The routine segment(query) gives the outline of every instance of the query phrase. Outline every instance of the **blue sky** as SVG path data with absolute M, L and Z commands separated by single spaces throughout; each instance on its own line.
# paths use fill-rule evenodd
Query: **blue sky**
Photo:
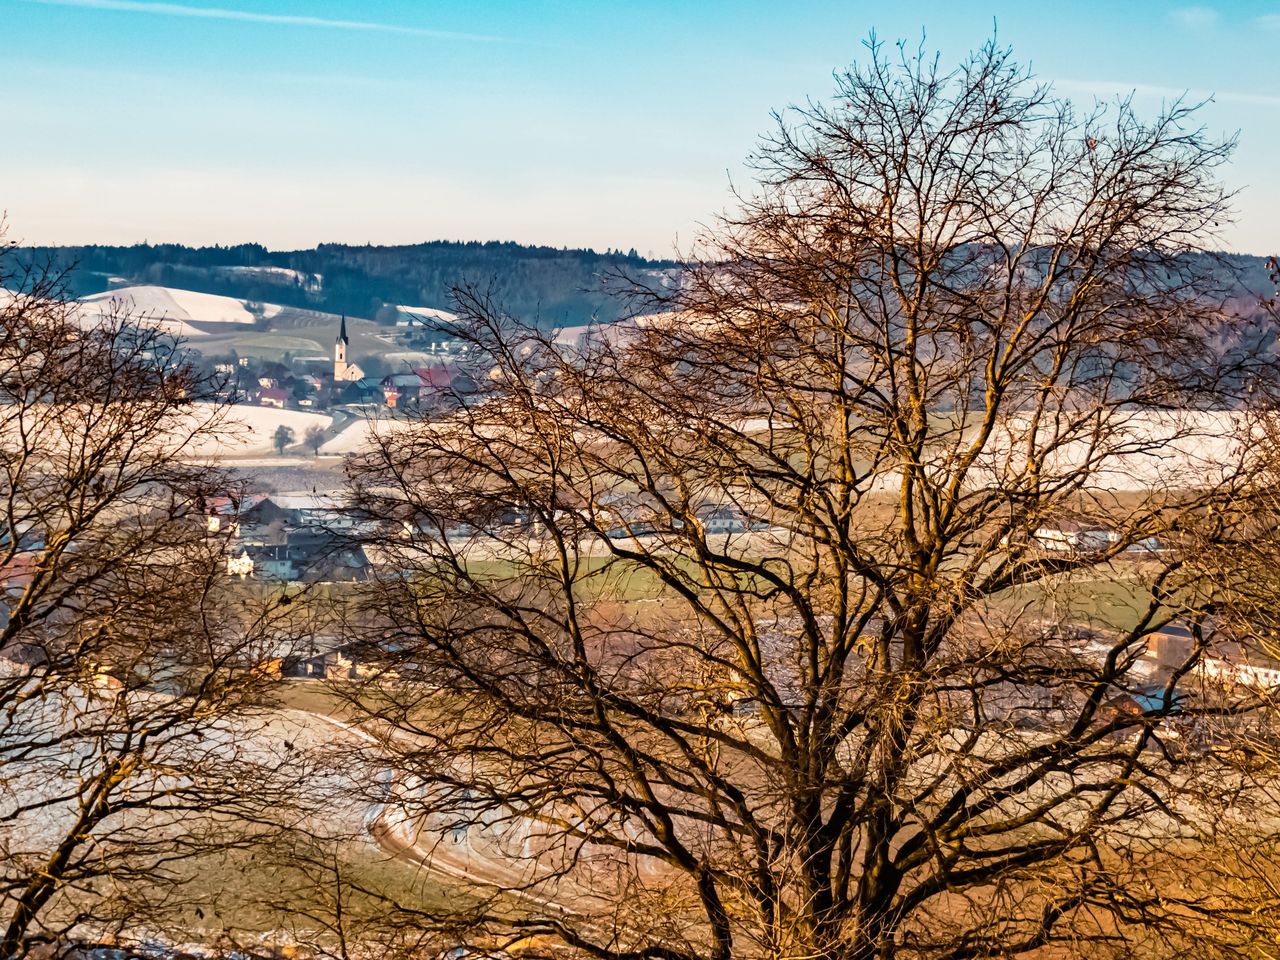
M 276 249 L 334 242 L 408 243 L 429 239 L 501 239 L 668 254 L 728 201 L 727 187 L 775 108 L 832 90 L 832 71 L 859 57 L 869 30 L 888 40 L 921 36 L 953 60 L 989 37 L 992 29 L 1061 93 L 1084 100 L 1133 90 L 1141 109 L 1153 113 L 1170 93 L 1216 94 L 1202 117 L 1212 130 L 1241 133 L 1228 183 L 1240 190 L 1238 221 L 1223 237 L 1229 249 L 1269 254 L 1280 244 L 1280 1 L 1195 6 L 1146 2 L 769 2 L 757 1 L 522 2 L 418 0 L 0 0 L 0 81 L 6 113 L 0 131 L 0 208 L 7 210 L 10 237 L 33 243 L 262 242 Z

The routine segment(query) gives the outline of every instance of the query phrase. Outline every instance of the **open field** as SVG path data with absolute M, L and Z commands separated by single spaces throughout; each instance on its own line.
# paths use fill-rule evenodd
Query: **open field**
M 333 421 L 331 415 L 242 404 L 228 408 L 226 429 L 221 436 L 207 438 L 193 448 L 191 455 L 197 458 L 227 460 L 249 457 L 256 457 L 275 452 L 273 436 L 279 426 L 287 426 L 294 432 L 294 444 L 302 442 L 307 429 L 316 426 L 328 429 Z
M 993 598 L 989 603 L 992 609 L 1008 616 L 1024 615 L 1029 618 L 1046 619 L 1054 622 L 1076 624 L 1104 631 L 1127 631 L 1133 629 L 1145 614 L 1150 600 L 1150 585 L 1138 570 L 1084 578 L 1077 576 L 1057 578 L 1012 588 Z
M 205 325 L 240 325 L 252 327 L 260 316 L 268 320 L 280 313 L 284 308 L 273 304 L 263 304 L 252 310 L 247 301 L 175 288 L 146 285 L 130 285 L 83 298 L 81 302 L 86 319 L 91 320 L 109 309 L 122 309 L 133 315 L 174 325 L 174 332 L 196 340 L 203 335 Z
M 183 926 L 199 942 L 214 942 L 229 935 L 240 941 L 256 939 L 275 944 L 297 939 L 333 945 L 337 940 L 332 928 L 340 922 L 353 925 L 344 932 L 361 929 L 373 918 L 386 917 L 389 900 L 438 910 L 467 896 L 463 883 L 391 855 L 369 837 L 320 842 L 283 833 L 262 843 L 209 855 L 181 864 L 180 874 Z M 337 878 L 341 877 L 343 886 L 338 904 Z
M 284 354 L 329 356 L 338 331 L 340 317 L 334 314 L 153 285 L 128 285 L 86 297 L 80 300 L 83 322 L 91 324 L 111 309 L 124 310 L 145 323 L 157 326 L 185 341 L 189 347 L 209 357 L 231 354 L 279 361 Z M 373 356 L 381 357 L 404 349 L 396 340 L 395 330 L 353 316 L 347 320 L 352 360 Z
M 183 835 L 187 854 L 137 878 L 116 898 L 104 881 L 83 891 L 68 890 L 52 916 L 69 916 L 79 897 L 93 892 L 126 913 L 133 904 L 144 905 L 146 930 L 166 942 L 279 945 L 302 942 L 333 945 L 338 924 L 349 937 L 371 920 L 388 915 L 388 899 L 432 909 L 466 900 L 464 884 L 382 849 L 369 829 L 376 812 L 373 791 L 383 774 L 377 757 L 365 751 L 365 740 L 324 712 L 311 713 L 283 704 L 240 725 L 222 724 L 192 750 L 216 749 L 241 762 L 255 756 L 276 770 L 264 773 L 262 789 L 280 788 L 300 777 L 288 792 L 294 800 L 255 823 L 196 815 L 184 819 L 143 810 L 119 815 L 157 835 Z M 4 843 L 56 843 L 74 809 L 70 804 L 60 803 L 5 827 Z
M 1220 483 L 1245 464 L 1258 428 L 1243 415 L 1230 411 L 1188 411 L 1180 413 L 1131 413 L 1115 425 L 1115 435 L 1108 442 L 1106 452 L 1090 449 L 1086 443 L 1066 443 L 1051 456 L 1041 469 L 1045 475 L 1066 475 L 1088 463 L 1090 476 L 1084 485 L 1083 495 L 1096 498 L 1119 497 L 1135 493 L 1189 489 Z M 969 474 L 968 485 L 974 487 L 1003 483 L 1026 472 L 1018 444 L 1022 443 L 1016 419 L 1004 424 Z M 363 422 L 357 421 L 321 447 L 324 453 L 345 454 L 369 448 L 368 433 L 405 429 L 405 419 L 381 415 Z M 876 496 L 895 495 L 901 483 L 901 474 L 891 466 L 867 481 L 868 489 Z M 767 422 L 756 420 L 737 424 L 738 428 L 766 442 Z
M 316 340 L 287 334 L 263 333 L 239 338 L 237 342 L 241 352 L 257 356 L 267 357 L 271 354 L 282 354 L 286 352 L 327 354 L 329 347 Z

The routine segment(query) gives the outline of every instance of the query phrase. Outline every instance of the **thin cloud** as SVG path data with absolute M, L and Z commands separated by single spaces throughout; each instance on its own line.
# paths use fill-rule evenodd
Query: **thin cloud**
M 371 32 L 389 33 L 402 35 L 473 42 L 511 42 L 511 38 L 498 36 L 439 30 L 372 21 L 347 20 L 298 15 L 272 14 L 212 7 L 192 6 L 147 0 L 24 0 L 24 2 L 50 6 L 70 7 L 175 17 Z
M 1170 12 L 1170 16 L 1174 21 L 1187 28 L 1202 28 L 1215 25 L 1219 18 L 1218 12 L 1214 8 L 1203 6 L 1191 6 L 1176 9 Z
M 1267 106 L 1280 106 L 1280 95 L 1259 94 L 1234 91 L 1222 91 L 1214 92 L 1150 84 L 1133 84 L 1118 82 L 1060 79 L 1051 81 L 1054 88 L 1062 91 L 1094 95 L 1101 97 L 1124 96 L 1130 94 L 1137 96 L 1158 97 L 1171 100 L 1182 97 L 1195 101 L 1202 100 L 1212 100 L 1218 103 L 1230 103 Z
M 1267 14 L 1258 17 L 1256 20 L 1257 25 L 1266 29 L 1275 29 L 1280 28 L 1280 14 Z

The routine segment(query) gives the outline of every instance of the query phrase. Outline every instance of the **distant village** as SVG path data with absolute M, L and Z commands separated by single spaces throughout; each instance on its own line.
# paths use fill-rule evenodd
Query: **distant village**
M 206 521 L 208 533 L 227 537 L 226 572 L 232 578 L 285 582 L 348 582 L 368 579 L 369 564 L 364 551 L 355 541 L 355 523 L 328 496 L 321 494 L 259 495 L 241 499 L 226 497 L 208 504 Z
M 210 536 L 225 538 L 225 574 L 232 581 L 270 583 L 356 583 L 381 575 L 397 575 L 395 570 L 377 568 L 391 559 L 385 551 L 366 549 L 367 522 L 355 518 L 332 493 L 257 494 L 240 499 L 225 497 L 208 504 L 205 522 Z M 1280 661 L 1251 642 L 1230 641 L 1219 656 L 1204 657 L 1198 669 L 1208 679 L 1254 687 L 1280 687 Z M 1073 516 L 1036 529 L 1030 547 L 1048 557 L 1074 553 L 1105 553 L 1119 538 L 1108 526 Z M 1156 682 L 1187 659 L 1196 641 L 1189 627 L 1175 621 L 1153 630 L 1136 672 Z M 698 512 L 698 522 L 708 535 L 726 537 L 760 535 L 773 538 L 785 534 L 735 504 L 706 503 Z M 358 655 L 336 638 L 328 638 L 307 655 L 284 664 L 286 676 L 319 677 L 358 670 Z M 662 535 L 652 522 L 652 510 L 634 496 L 601 503 L 602 514 L 615 524 L 602 532 L 609 540 L 638 539 Z M 1103 629 L 1078 627 L 1071 641 L 1081 651 L 1105 658 L 1114 640 Z M 1153 537 L 1128 546 L 1117 559 L 1137 564 L 1171 548 Z M 492 519 L 502 529 L 519 529 L 536 538 L 538 523 L 515 510 Z M 447 532 L 448 537 L 483 538 L 485 532 L 465 523 Z M 390 521 L 407 541 L 429 533 Z M 1231 632 L 1224 626 L 1211 626 L 1208 630 Z M 372 524 L 385 532 L 385 523 Z
M 465 394 L 474 384 L 458 367 L 468 348 L 449 336 L 449 316 L 442 311 L 404 314 L 397 322 L 410 344 L 422 347 L 421 355 L 430 359 L 403 363 L 403 368 L 376 377 L 366 367 L 387 366 L 381 357 L 366 358 L 363 365 L 351 356 L 345 316 L 340 319 L 332 356 L 289 356 L 277 361 L 248 357 L 217 358 L 210 365 L 221 386 L 221 397 L 229 402 L 316 412 L 343 407 L 384 406 L 391 409 L 417 408 L 449 396 Z
M 340 319 L 331 356 L 302 356 L 274 362 L 248 357 L 214 364 L 224 386 L 224 400 L 272 408 L 317 411 L 347 408 L 430 411 L 458 402 L 476 387 L 462 368 L 467 348 L 451 337 L 449 315 L 435 311 L 403 316 L 396 322 L 407 339 L 431 359 L 374 377 L 364 367 L 385 366 L 383 358 L 367 358 L 364 366 L 351 355 L 345 316 Z M 230 580 L 269 583 L 354 583 L 394 571 L 375 571 L 376 561 L 363 546 L 359 524 L 331 494 L 315 493 L 258 493 L 242 499 L 223 498 L 207 506 L 207 533 L 226 538 L 225 572 Z M 1121 535 L 1104 524 L 1083 516 L 1062 516 L 1032 531 L 1030 548 L 1047 556 L 1108 551 Z M 1198 669 L 1220 682 L 1266 687 L 1280 685 L 1280 662 L 1249 644 L 1229 643 L 1227 656 L 1206 658 Z M 1186 658 L 1194 641 L 1188 628 L 1177 622 L 1157 629 L 1150 637 L 1138 671 L 1157 679 Z M 358 656 L 333 637 L 304 656 L 291 659 L 284 667 L 285 676 L 321 677 L 358 671 Z M 707 502 L 698 512 L 698 523 L 711 535 L 778 534 L 767 522 L 734 504 Z M 621 497 L 599 505 L 614 524 L 603 532 L 610 539 L 641 538 L 658 535 L 649 506 L 633 497 Z M 1172 548 L 1153 537 L 1128 545 L 1123 559 L 1137 562 Z M 1095 631 L 1083 630 L 1077 642 L 1101 657 L 1111 642 Z M 513 513 L 500 521 L 538 535 L 533 521 Z M 473 537 L 477 530 L 460 526 L 454 533 Z

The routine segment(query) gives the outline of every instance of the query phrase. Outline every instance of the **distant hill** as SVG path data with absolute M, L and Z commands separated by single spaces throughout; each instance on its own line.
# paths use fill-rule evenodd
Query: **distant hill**
M 114 309 L 120 309 L 148 324 L 153 324 L 182 339 L 187 347 L 209 358 L 236 356 L 274 361 L 302 358 L 330 359 L 340 323 L 340 315 L 260 300 L 250 300 L 156 285 L 125 285 L 81 297 L 81 317 L 90 324 Z M 387 364 L 419 356 L 413 345 L 414 329 L 391 330 L 352 316 L 347 321 L 352 357 L 373 372 L 385 370 Z
M 127 285 L 99 293 L 84 296 L 81 301 L 89 314 L 106 312 L 113 302 L 119 302 L 132 314 L 179 322 L 185 327 L 181 334 L 186 337 L 200 336 L 203 331 L 200 327 L 193 327 L 192 322 L 209 325 L 238 324 L 254 324 L 277 317 L 284 309 L 279 305 L 258 303 L 255 310 L 244 300 L 192 291 L 149 285 Z
M 77 267 L 71 279 L 75 296 L 87 296 L 124 286 L 185 290 L 231 298 L 247 309 L 274 304 L 305 312 L 314 324 L 331 324 L 326 316 L 344 314 L 392 326 L 406 311 L 449 310 L 451 289 L 469 282 L 489 289 L 495 302 L 525 320 L 537 320 L 542 327 L 578 326 L 594 319 L 611 322 L 627 313 L 627 304 L 609 291 L 621 273 L 659 284 L 675 280 L 680 266 L 671 260 L 648 260 L 630 252 L 526 246 L 512 242 L 430 242 L 406 246 L 358 246 L 328 243 L 308 250 L 270 251 L 258 244 L 194 247 L 177 244 L 24 248 L 23 258 Z M 1219 301 L 1231 311 L 1256 315 L 1258 300 L 1275 296 L 1275 286 L 1261 256 L 1216 255 L 1200 264 L 1220 279 Z M 155 305 L 172 317 L 183 318 L 184 310 Z M 192 315 L 190 319 L 207 320 L 213 317 Z
M 178 288 L 253 302 L 267 302 L 325 313 L 350 315 L 394 324 L 396 304 L 448 305 L 452 288 L 469 282 L 489 289 L 496 301 L 515 314 L 549 327 L 615 320 L 625 312 L 625 304 L 609 293 L 609 280 L 621 272 L 660 280 L 678 270 L 675 261 L 643 259 L 635 253 L 527 246 L 511 242 L 432 242 L 406 246 L 357 246 L 325 243 L 313 249 L 279 252 L 257 245 L 191 247 L 179 244 L 26 248 L 23 252 L 29 258 L 77 268 L 72 278 L 75 295 L 86 296 L 125 284 Z

